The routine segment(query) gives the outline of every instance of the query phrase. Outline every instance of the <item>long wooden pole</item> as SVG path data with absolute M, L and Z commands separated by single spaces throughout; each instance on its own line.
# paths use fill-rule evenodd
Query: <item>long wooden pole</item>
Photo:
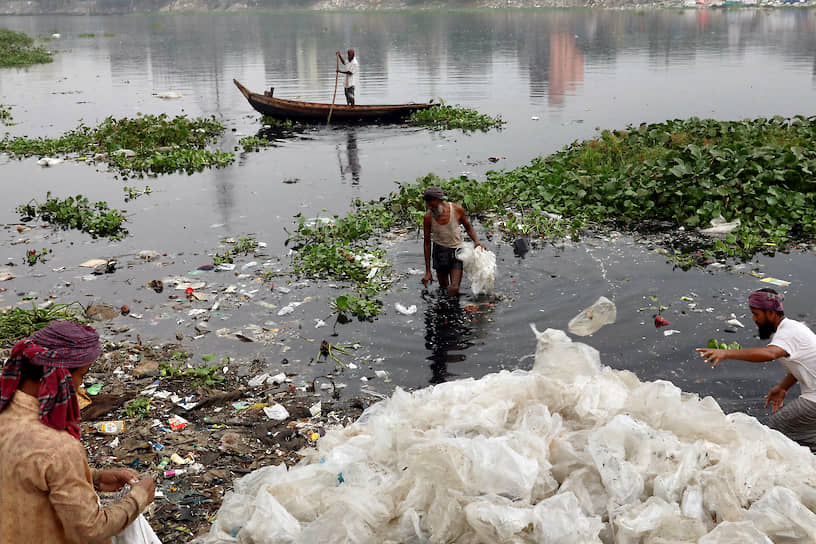
M 330 108 L 327 120 L 327 125 L 330 124 L 331 115 L 335 104 L 337 87 L 339 78 L 339 58 L 336 58 L 336 78 L 334 91 L 333 95 L 332 104 Z

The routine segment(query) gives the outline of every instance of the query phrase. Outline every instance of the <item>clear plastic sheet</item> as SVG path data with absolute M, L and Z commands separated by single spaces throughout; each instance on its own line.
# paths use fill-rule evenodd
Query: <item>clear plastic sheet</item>
M 201 543 L 444 543 L 448 542 L 579 543 L 809 543 L 816 542 L 816 467 L 811 452 L 742 413 L 724 414 L 713 399 L 685 393 L 666 381 L 642 382 L 632 373 L 603 367 L 596 349 L 572 341 L 560 330 L 534 331 L 538 342 L 534 370 L 501 373 L 446 383 L 410 393 L 398 389 L 390 398 L 370 407 L 353 426 L 328 431 L 315 448 L 304 450 L 305 458 L 294 468 L 268 467 L 247 475 L 236 484 L 235 492 L 227 495 L 210 534 L 197 540 Z
M 496 269 L 496 258 L 494 253 L 481 247 L 474 248 L 471 244 L 466 243 L 456 250 L 456 257 L 463 262 L 463 272 L 465 277 L 469 280 L 471 289 L 474 295 L 487 294 L 492 292 L 494 285 Z

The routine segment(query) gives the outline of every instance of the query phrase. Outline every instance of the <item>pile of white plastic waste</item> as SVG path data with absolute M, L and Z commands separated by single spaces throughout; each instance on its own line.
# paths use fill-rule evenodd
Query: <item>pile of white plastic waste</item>
M 265 467 L 237 481 L 234 493 L 227 495 L 209 535 L 199 538 L 200 543 L 496 543 L 714 543 L 755 544 L 816 542 L 816 459 L 809 451 L 743 413 L 724 414 L 713 399 L 685 393 L 667 381 L 641 382 L 633 373 L 602 367 L 597 350 L 571 341 L 563 332 L 551 329 L 539 334 L 534 370 L 508 372 L 446 383 L 410 393 L 398 389 L 391 398 L 370 407 L 355 424 L 327 432 L 316 450 L 304 450 L 306 457 L 296 468 Z
M 471 244 L 465 243 L 455 251 L 458 259 L 462 261 L 464 277 L 470 281 L 470 287 L 474 295 L 487 294 L 491 293 L 494 287 L 496 268 L 496 258 L 494 253 L 480 246 L 475 248 Z

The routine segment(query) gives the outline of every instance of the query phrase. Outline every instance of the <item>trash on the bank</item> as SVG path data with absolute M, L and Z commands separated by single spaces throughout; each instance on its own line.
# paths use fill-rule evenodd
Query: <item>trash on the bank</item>
M 221 263 L 215 267 L 216 272 L 217 271 L 232 271 L 235 269 L 236 265 L 233 263 Z
M 761 282 L 768 283 L 773 285 L 782 287 L 789 286 L 791 282 L 789 281 L 779 279 L 771 277 L 765 277 L 760 280 Z
M 108 305 L 102 304 L 92 304 L 87 307 L 85 311 L 85 316 L 89 319 L 96 321 L 105 321 L 115 319 L 121 315 L 120 311 Z
M 530 248 L 529 242 L 527 238 L 522 237 L 516 239 L 513 243 L 513 247 L 514 255 L 523 259 L 528 252 L 529 252 Z
M 121 420 L 114 421 L 110 421 L 98 422 L 94 423 L 92 427 L 97 433 L 105 435 L 116 435 L 124 432 L 125 428 L 125 422 Z
M 538 120 L 541 118 L 538 116 L 531 116 L 531 120 Z
M 655 328 L 659 328 L 665 326 L 669 326 L 670 322 L 666 319 L 660 315 L 656 315 L 654 319 L 654 324 Z
M 163 291 L 164 285 L 163 287 L 163 282 L 160 280 L 152 280 L 148 282 L 148 287 L 154 290 L 155 292 L 160 293 Z
M 156 259 L 161 255 L 157 251 L 149 250 L 143 250 L 138 253 L 138 255 L 141 259 L 149 262 Z
M 568 326 L 568 330 L 573 334 L 580 336 L 586 336 L 594 333 L 607 324 L 615 323 L 616 319 L 616 306 L 612 301 L 605 297 L 601 296 L 589 307 L 585 309 L 569 321 Z
M 286 419 L 290 417 L 289 413 L 285 407 L 278 403 L 276 403 L 272 406 L 268 406 L 263 408 L 264 414 L 271 420 L 277 421 L 281 421 Z
M 189 425 L 189 421 L 178 415 L 176 415 L 167 420 L 169 425 L 172 430 L 177 431 L 181 430 L 185 428 Z
M 633 373 L 602 366 L 598 350 L 570 340 L 562 331 L 548 330 L 540 333 L 533 371 L 503 371 L 477 379 L 456 380 L 410 392 L 398 389 L 387 399 L 368 408 L 355 424 L 327 431 L 295 466 L 269 465 L 254 471 L 234 483 L 234 492 L 227 493 L 208 535 L 197 539 L 198 544 L 249 542 L 625 542 L 675 542 L 726 543 L 813 542 L 816 538 L 813 486 L 816 470 L 811 452 L 741 412 L 725 414 L 713 398 L 686 393 L 667 381 L 641 382 Z
M 108 261 L 107 259 L 91 259 L 80 264 L 79 267 L 91 268 L 95 268 L 101 265 L 107 265 Z
M 738 319 L 734 318 L 730 319 L 726 322 L 726 323 L 732 326 L 740 328 L 744 328 L 744 326 Z
M 267 381 L 268 384 L 275 385 L 282 384 L 287 381 L 286 380 L 286 374 L 282 372 L 270 377 Z
M 289 305 L 280 309 L 277 313 L 278 316 L 281 316 L 289 314 L 293 312 L 294 311 L 294 307 L 290 305 Z
M 326 326 L 326 322 L 324 320 L 317 318 L 315 320 L 315 328 L 321 328 Z
M 37 164 L 44 167 L 49 167 L 57 165 L 63 162 L 63 159 L 59 158 L 43 157 L 37 161 Z
M 15 276 L 11 274 L 10 269 L 6 268 L 2 268 L 4 269 L 0 269 L 0 282 L 3 281 L 7 281 L 13 279 Z
M 670 336 L 675 334 L 679 334 L 682 332 L 681 331 L 673 329 L 668 329 L 664 331 L 663 332 L 664 336 Z
M 375 376 L 379 378 L 384 379 L 388 377 L 387 371 L 379 369 L 377 370 L 375 370 Z
M 86 391 L 89 395 L 94 396 L 99 394 L 102 389 L 102 384 L 98 383 L 95 383 L 87 388 Z
M 184 474 L 188 471 L 187 470 L 182 468 L 183 469 L 178 469 L 168 470 L 163 472 L 164 477 L 169 478 Z
M 270 376 L 267 372 L 262 374 L 258 375 L 249 380 L 247 385 L 252 388 L 258 387 L 266 383 Z
M 164 99 L 177 99 L 182 97 L 183 96 L 179 93 L 172 91 L 163 91 L 165 92 L 160 92 L 155 95 L 157 98 Z
M 209 310 L 205 309 L 192 309 L 188 311 L 188 316 L 191 317 L 196 317 L 200 315 L 207 314 Z
M 322 407 L 321 402 L 318 402 L 312 405 L 311 405 L 309 409 L 310 413 L 313 417 L 318 417 L 321 415 Z
M 173 453 L 170 457 L 170 461 L 177 465 L 184 465 L 193 464 L 194 460 L 187 458 L 183 458 L 177 453 Z
M 496 266 L 496 258 L 494 253 L 480 246 L 475 248 L 473 245 L 467 243 L 456 250 L 456 257 L 463 262 L 463 272 L 470 282 L 471 289 L 474 295 L 492 292 L 495 280 Z
M 287 294 L 291 292 L 291 289 L 287 287 L 279 287 L 278 290 L 280 293 Z
M 136 152 L 132 150 L 128 149 L 119 149 L 112 152 L 113 155 L 118 155 L 122 156 L 126 158 L 133 158 L 137 156 Z
M 395 302 L 395 308 L 400 314 L 407 315 L 414 315 L 417 311 L 417 306 L 412 304 L 408 307 L 406 307 L 399 302 Z
M 701 233 L 710 235 L 725 234 L 731 233 L 735 229 L 740 226 L 740 220 L 736 219 L 732 222 L 727 222 L 721 215 L 710 220 L 711 228 L 701 229 Z

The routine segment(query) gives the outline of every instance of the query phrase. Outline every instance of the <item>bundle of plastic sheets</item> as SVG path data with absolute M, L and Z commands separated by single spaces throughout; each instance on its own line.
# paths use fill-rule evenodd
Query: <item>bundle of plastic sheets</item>
M 227 495 L 210 533 L 197 541 L 204 543 L 477 543 L 678 543 L 682 542 L 752 544 L 816 542 L 816 468 L 813 454 L 743 413 L 724 414 L 713 399 L 685 393 L 667 381 L 641 382 L 633 373 L 603 367 L 596 349 L 570 340 L 563 332 L 549 329 L 542 333 L 534 330 L 538 341 L 535 368 L 446 383 L 410 393 L 398 389 L 391 398 L 371 406 L 354 425 L 329 431 L 296 467 L 272 466 L 253 472 L 236 483 L 235 492 Z

